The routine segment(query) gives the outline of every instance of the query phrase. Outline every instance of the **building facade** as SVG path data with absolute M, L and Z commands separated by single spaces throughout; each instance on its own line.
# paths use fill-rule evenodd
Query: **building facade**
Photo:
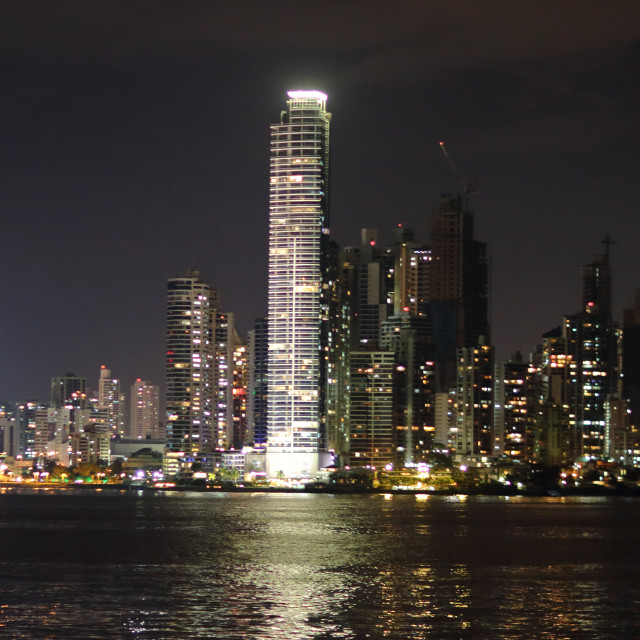
M 188 468 L 196 457 L 212 450 L 213 377 L 214 357 L 214 342 L 212 324 L 212 310 L 216 305 L 217 294 L 207 283 L 201 280 L 199 272 L 189 269 L 184 277 L 169 279 L 168 284 L 167 315 L 166 391 L 167 427 L 167 455 L 173 462 L 171 471 L 176 471 L 175 467 Z
M 393 428 L 395 355 L 388 351 L 353 351 L 350 358 L 351 366 L 351 394 L 349 423 L 350 427 L 350 465 L 383 468 L 387 465 L 396 463 L 397 449 L 396 433 Z
M 159 438 L 159 387 L 147 381 L 138 378 L 131 387 L 130 392 L 130 406 L 129 437 L 138 439 L 155 438 Z
M 326 110 L 327 95 L 317 91 L 289 91 L 286 111 L 282 111 L 280 123 L 271 128 L 269 246 L 268 321 L 269 348 L 268 365 L 268 423 L 267 472 L 270 476 L 307 477 L 318 469 L 324 436 L 321 426 L 322 408 L 318 382 L 323 376 L 321 329 L 326 268 L 325 254 L 329 240 L 329 131 L 330 115 Z
M 430 217 L 431 251 L 429 293 L 430 298 L 429 313 L 432 324 L 435 349 L 435 359 L 438 364 L 439 390 L 444 391 L 455 386 L 457 349 L 468 348 L 490 343 L 488 312 L 488 268 L 485 243 L 475 240 L 473 214 L 468 211 L 465 200 L 460 196 L 442 196 L 439 209 Z
M 120 385 L 120 381 L 111 376 L 111 370 L 104 365 L 101 365 L 100 374 L 98 385 L 98 399 L 97 408 L 106 412 L 108 428 L 108 432 L 112 438 L 124 435 L 124 396 L 121 392 Z
M 247 410 L 247 422 L 248 428 L 247 443 L 259 448 L 265 448 L 267 440 L 267 419 L 268 411 L 267 398 L 268 386 L 267 379 L 268 357 L 268 324 L 266 318 L 260 318 L 255 321 L 253 330 L 249 331 L 248 342 L 248 361 L 249 372 Z

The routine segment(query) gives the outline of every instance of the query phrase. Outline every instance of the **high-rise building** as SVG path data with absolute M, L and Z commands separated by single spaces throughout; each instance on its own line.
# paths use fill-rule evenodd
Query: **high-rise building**
M 573 395 L 578 443 L 576 454 L 588 458 L 598 458 L 606 454 L 608 447 L 606 440 L 606 402 L 611 397 L 619 397 L 619 351 L 620 333 L 612 321 L 611 298 L 611 274 L 608 253 L 594 256 L 593 261 L 582 267 L 582 311 L 565 319 L 570 322 L 573 335 L 571 343 L 574 347 L 575 377 L 576 390 Z
M 268 356 L 268 324 L 266 318 L 258 318 L 254 324 L 254 329 L 249 332 L 248 341 L 249 373 L 247 411 L 247 421 L 248 427 L 247 442 L 261 448 L 265 446 L 267 441 L 267 393 L 268 389 L 267 378 Z
M 579 444 L 576 426 L 575 397 L 577 390 L 575 348 L 576 334 L 575 324 L 572 317 L 565 317 L 562 326 L 552 329 L 544 334 L 536 355 L 539 405 L 534 409 L 536 413 L 535 458 L 537 462 L 549 465 L 567 464 L 579 456 Z
M 58 408 L 53 406 L 48 408 L 38 408 L 35 413 L 36 427 L 34 439 L 36 451 L 36 457 L 44 460 L 54 460 L 65 466 L 69 466 L 70 442 L 70 434 L 73 430 L 73 412 L 83 410 L 69 407 Z
M 636 464 L 640 463 L 640 291 L 636 293 L 633 307 L 624 310 L 623 323 L 623 397 L 629 400 L 630 420 L 627 448 L 627 458 Z
M 350 315 L 350 341 L 354 349 L 379 349 L 382 322 L 394 313 L 394 275 L 395 257 L 391 251 L 386 251 L 378 246 L 378 232 L 374 229 L 361 229 L 361 243 L 359 247 L 347 247 L 341 252 L 340 265 L 340 276 L 343 288 L 347 293 Z
M 427 308 L 430 296 L 430 274 L 431 252 L 427 246 L 415 240 L 414 230 L 399 224 L 394 230 L 395 242 L 389 253 L 394 257 L 393 272 L 394 276 L 393 315 L 398 316 L 404 313 L 409 313 L 414 316 L 427 316 Z
M 495 363 L 494 425 L 494 443 L 496 451 L 501 453 L 510 458 L 522 462 L 532 462 L 534 452 L 534 412 L 532 408 L 532 386 L 529 371 L 531 365 L 523 359 L 521 354 L 517 352 L 508 360 Z
M 6 402 L 0 402 L 0 448 L 3 454 L 14 457 L 22 454 L 24 450 L 24 438 L 20 438 L 20 424 L 17 418 L 17 408 L 14 403 Z
M 147 381 L 138 378 L 131 387 L 130 394 L 130 404 L 129 437 L 138 439 L 155 438 L 159 437 L 159 387 Z
M 397 448 L 396 434 L 393 428 L 395 355 L 388 351 L 354 351 L 350 353 L 351 371 L 351 390 L 349 423 L 350 427 L 350 466 L 370 466 L 383 469 L 387 464 L 396 464 Z
M 269 248 L 268 321 L 269 328 L 267 473 L 271 476 L 308 477 L 318 469 L 325 436 L 322 427 L 324 412 L 319 391 L 327 363 L 320 335 L 329 333 L 321 326 L 328 312 L 327 293 L 330 285 L 327 281 L 329 244 L 329 131 L 330 115 L 326 110 L 327 96 L 319 91 L 289 91 L 286 111 L 282 111 L 280 123 L 271 127 Z
M 232 371 L 233 375 L 232 388 L 232 436 L 229 446 L 240 450 L 247 442 L 247 398 L 249 365 L 248 360 L 248 352 L 247 345 L 242 342 L 236 332 L 234 343 L 233 362 Z
M 216 305 L 216 292 L 205 282 L 201 280 L 199 272 L 190 268 L 183 277 L 170 279 L 168 283 L 166 372 L 167 376 L 166 402 L 167 414 L 167 457 L 175 462 L 166 466 L 167 472 L 175 471 L 177 467 L 188 468 L 196 457 L 212 450 L 212 424 L 214 345 L 212 331 L 212 310 Z
M 494 368 L 493 347 L 486 345 L 480 345 L 476 347 L 462 348 L 458 350 L 458 387 L 456 395 L 456 453 L 462 456 L 492 456 L 495 452 L 493 429 L 493 406 L 494 402 L 493 383 Z
M 574 444 L 571 457 L 600 457 L 604 451 L 605 419 L 605 403 L 609 381 L 603 357 L 601 340 L 604 336 L 605 328 L 599 316 L 590 317 L 589 311 L 565 317 L 571 337 L 570 345 L 573 349 L 573 362 L 571 400 L 572 398 L 571 412 L 575 417 L 573 422 Z
M 571 463 L 579 459 L 625 457 L 623 437 L 627 426 L 622 419 L 627 414 L 620 383 L 620 331 L 612 320 L 611 305 L 611 277 L 608 253 L 594 256 L 593 261 L 582 268 L 582 310 L 575 314 L 564 316 L 562 326 L 545 334 L 540 348 L 539 369 L 541 406 L 537 418 L 537 429 L 534 458 L 546 464 Z
M 233 442 L 233 374 L 234 370 L 233 363 L 233 357 L 235 344 L 238 339 L 234 324 L 234 314 L 225 312 L 216 309 L 213 313 L 214 359 L 214 414 L 215 433 L 213 437 L 214 448 L 225 449 L 231 447 Z
M 393 316 L 382 323 L 381 347 L 394 353 L 397 367 L 394 377 L 394 421 L 389 426 L 395 428 L 398 451 L 396 463 L 401 463 L 409 465 L 422 461 L 423 455 L 433 444 L 434 430 L 434 408 L 433 362 L 430 358 L 430 348 L 431 330 L 428 318 L 403 311 L 400 316 Z
M 97 409 L 106 412 L 108 432 L 112 438 L 124 435 L 124 397 L 121 393 L 120 386 L 120 381 L 111 377 L 111 370 L 104 365 L 101 365 L 98 386 L 98 398 Z
M 429 308 L 436 351 L 435 358 L 439 367 L 440 389 L 445 391 L 456 384 L 456 349 L 471 348 L 490 342 L 488 315 L 488 270 L 485 243 L 477 241 L 474 236 L 473 214 L 468 211 L 462 196 L 442 196 L 438 211 L 431 215 L 430 224 L 431 252 L 429 288 L 430 303 Z
M 31 400 L 19 405 L 17 410 L 20 436 L 24 443 L 24 448 L 21 448 L 21 452 L 26 459 L 33 459 L 37 457 L 35 444 L 36 422 L 36 411 L 46 409 L 46 405 L 35 401 Z
M 55 408 L 62 408 L 81 409 L 86 407 L 86 378 L 77 376 L 73 373 L 68 373 L 64 376 L 52 378 L 51 393 L 51 405 Z

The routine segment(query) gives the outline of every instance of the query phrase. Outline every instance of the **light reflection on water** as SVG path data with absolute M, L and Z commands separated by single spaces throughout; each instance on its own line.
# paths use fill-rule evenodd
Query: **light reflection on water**
M 636 501 L 603 499 L 543 499 L 459 498 L 367 495 L 357 496 L 254 494 L 35 494 L 24 491 L 0 495 L 0 638 L 198 638 L 270 640 L 393 639 L 437 640 L 451 638 L 640 638 L 640 588 L 636 579 L 640 550 L 636 538 L 640 517 Z

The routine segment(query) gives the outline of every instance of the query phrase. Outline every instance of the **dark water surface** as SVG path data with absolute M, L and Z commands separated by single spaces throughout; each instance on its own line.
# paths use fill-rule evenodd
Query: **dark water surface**
M 82 491 L 44 492 L 15 489 L 0 494 L 0 638 L 130 638 L 301 639 L 421 639 L 476 638 L 497 639 L 640 638 L 640 500 L 601 498 L 459 498 L 367 495 L 223 494 L 172 493 L 149 494 Z

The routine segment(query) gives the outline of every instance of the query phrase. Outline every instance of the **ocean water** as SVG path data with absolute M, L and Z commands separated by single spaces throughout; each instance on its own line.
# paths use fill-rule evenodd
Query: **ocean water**
M 428 497 L 371 495 L 99 492 L 83 490 L 55 491 L 12 489 L 0 492 L 0 638 L 75 639 L 109 638 L 178 639 L 200 638 L 273 640 L 386 639 L 613 639 L 640 638 L 640 500 L 618 498 L 576 498 Z

